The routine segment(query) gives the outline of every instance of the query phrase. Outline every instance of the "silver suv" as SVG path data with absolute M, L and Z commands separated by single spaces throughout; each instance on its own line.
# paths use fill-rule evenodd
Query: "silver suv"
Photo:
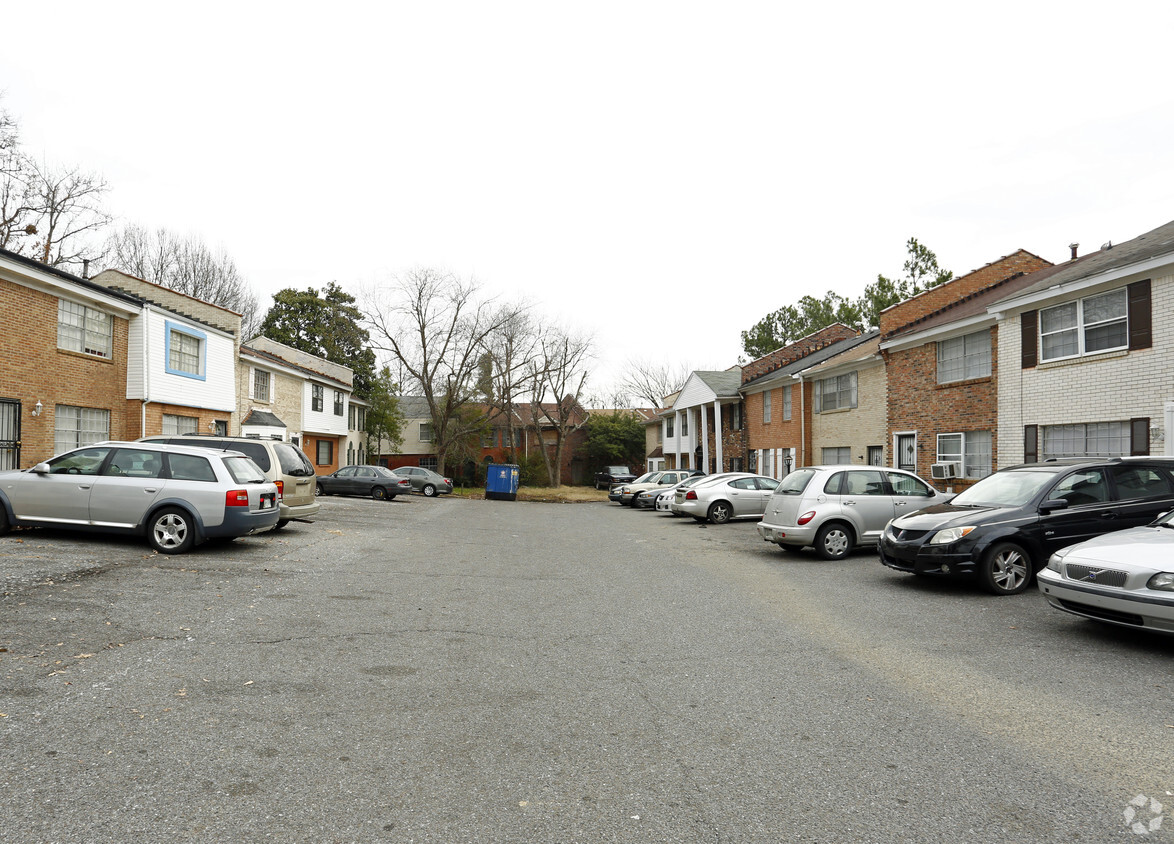
M 312 464 L 298 446 L 282 440 L 241 437 L 190 435 L 145 437 L 139 441 L 189 445 L 215 449 L 239 451 L 252 459 L 270 481 L 278 486 L 280 517 L 274 529 L 282 529 L 291 521 L 310 521 L 320 511 L 320 503 L 315 499 L 316 473 Z
M 26 470 L 0 473 L 0 536 L 15 526 L 37 526 L 144 535 L 155 551 L 171 554 L 184 553 L 198 543 L 213 538 L 233 538 L 273 528 L 279 517 L 277 489 L 248 457 L 240 453 L 142 442 L 105 442 L 69 451 Z
M 919 477 L 903 470 L 853 464 L 803 467 L 788 474 L 774 491 L 766 507 L 766 512 L 757 527 L 761 538 L 791 552 L 812 545 L 821 558 L 831 560 L 843 558 L 856 546 L 876 542 L 891 519 L 932 505 L 946 502 L 954 496 L 940 492 Z

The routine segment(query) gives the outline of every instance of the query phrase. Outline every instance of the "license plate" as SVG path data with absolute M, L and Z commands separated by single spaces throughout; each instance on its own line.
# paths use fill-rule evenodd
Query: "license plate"
M 273 505 L 273 501 L 272 497 L 268 496 L 263 496 L 260 503 L 261 509 L 271 509 Z

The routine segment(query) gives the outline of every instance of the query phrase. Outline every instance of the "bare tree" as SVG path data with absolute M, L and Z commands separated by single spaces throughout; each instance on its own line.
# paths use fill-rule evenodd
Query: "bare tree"
M 248 285 L 223 247 L 214 252 L 195 236 L 183 238 L 162 227 L 151 233 L 141 226 L 131 224 L 109 238 L 107 245 L 108 260 L 123 272 L 237 312 L 242 315 L 242 339 L 250 339 L 258 333 L 262 317 L 256 295 Z
M 530 423 L 539 440 L 546 470 L 552 487 L 561 487 L 561 468 L 568 436 L 585 425 L 589 417 L 580 403 L 588 376 L 586 366 L 594 358 L 592 342 L 589 338 L 572 334 L 562 329 L 548 330 L 539 339 L 538 354 L 531 367 L 532 396 L 529 409 Z M 554 435 L 553 456 L 544 438 L 546 430 Z
M 480 360 L 478 390 L 484 397 L 492 418 L 495 414 L 504 421 L 508 434 L 509 449 L 513 450 L 520 419 L 516 409 L 525 403 L 523 397 L 529 388 L 534 358 L 538 347 L 540 329 L 530 315 L 528 305 L 520 304 L 508 309 L 513 312 L 507 322 L 498 331 L 486 338 L 485 350 Z
M 467 405 L 478 396 L 479 364 L 490 337 L 499 332 L 518 312 L 483 297 L 479 285 L 434 269 L 415 269 L 386 289 L 370 291 L 363 295 L 362 304 L 374 348 L 393 355 L 419 388 L 429 408 L 439 471 L 444 472 L 449 451 L 484 428 L 484 416 L 467 412 Z
M 33 225 L 33 207 L 28 176 L 29 164 L 19 145 L 19 130 L 16 122 L 7 111 L 0 110 L 0 247 L 13 251 L 19 251 L 20 239 L 30 234 L 28 227 Z
M 25 231 L 36 236 L 34 257 L 53 267 L 73 266 L 80 269 L 85 259 L 98 260 L 103 254 L 94 237 L 113 220 L 103 207 L 102 201 L 108 189 L 105 179 L 99 175 L 84 171 L 77 167 L 56 168 L 27 158 L 27 197 L 32 207 L 30 229 L 26 226 Z
M 662 406 L 665 397 L 681 389 L 694 368 L 682 363 L 673 364 L 655 363 L 644 360 L 628 360 L 626 374 L 619 384 L 620 389 L 638 400 L 648 402 L 647 406 L 658 408 Z

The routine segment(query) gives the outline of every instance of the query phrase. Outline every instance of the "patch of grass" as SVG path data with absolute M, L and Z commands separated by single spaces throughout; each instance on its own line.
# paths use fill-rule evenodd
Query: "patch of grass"
M 540 487 L 524 486 L 519 488 L 517 495 L 517 501 L 561 502 L 565 503 L 607 502 L 607 491 L 596 490 L 592 487 L 584 486 Z M 454 487 L 453 496 L 474 499 L 482 499 L 486 496 L 484 488 Z

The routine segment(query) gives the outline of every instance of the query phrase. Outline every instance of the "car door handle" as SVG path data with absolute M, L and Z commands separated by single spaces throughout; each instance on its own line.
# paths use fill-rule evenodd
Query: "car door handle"
M 1119 514 L 1114 511 L 1105 511 L 1100 514 L 1102 519 L 1115 519 L 1119 518 Z
M 157 492 L 157 488 L 144 488 L 143 492 L 146 494 L 153 494 Z

